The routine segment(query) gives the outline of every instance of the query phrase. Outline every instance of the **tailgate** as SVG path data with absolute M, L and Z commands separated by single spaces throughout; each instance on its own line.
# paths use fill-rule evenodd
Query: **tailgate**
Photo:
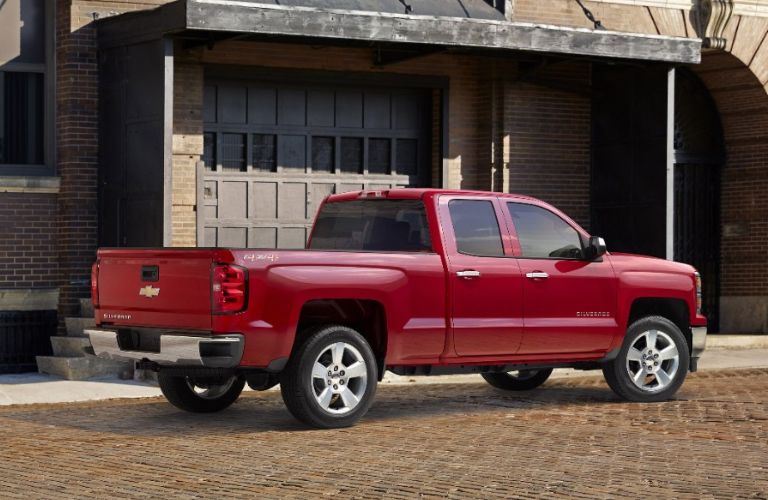
M 100 250 L 98 254 L 98 306 L 96 310 L 97 323 L 105 325 L 125 325 L 211 330 L 211 268 L 216 256 L 216 250 L 134 250 L 120 249 L 116 250 Z

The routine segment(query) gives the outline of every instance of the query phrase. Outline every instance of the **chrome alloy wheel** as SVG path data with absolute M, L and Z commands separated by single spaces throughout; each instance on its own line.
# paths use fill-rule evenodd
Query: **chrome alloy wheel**
M 365 361 L 358 349 L 346 342 L 336 342 L 326 347 L 315 360 L 312 371 L 312 388 L 317 402 L 323 410 L 333 414 L 342 414 L 350 412 L 359 404 L 365 393 L 367 385 L 367 369 Z
M 212 383 L 202 380 L 198 380 L 188 377 L 185 379 L 188 386 L 196 395 L 202 399 L 209 399 L 214 400 L 219 398 L 228 392 L 236 381 L 236 377 L 233 376 L 223 383 Z
M 680 357 L 676 345 L 669 335 L 659 330 L 649 330 L 639 334 L 631 344 L 626 357 L 626 369 L 634 385 L 645 392 L 658 392 L 667 387 L 674 379 L 680 366 Z

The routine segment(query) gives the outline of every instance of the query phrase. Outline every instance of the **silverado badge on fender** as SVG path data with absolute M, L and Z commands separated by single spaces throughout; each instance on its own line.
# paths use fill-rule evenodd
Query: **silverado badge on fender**
M 143 296 L 147 298 L 152 298 L 158 296 L 160 292 L 159 288 L 152 287 L 151 285 L 147 285 L 139 290 L 139 295 Z

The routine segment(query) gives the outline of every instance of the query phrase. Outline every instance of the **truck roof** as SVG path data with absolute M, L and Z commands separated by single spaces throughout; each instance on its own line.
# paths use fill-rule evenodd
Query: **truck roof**
M 450 195 L 492 196 L 514 199 L 541 201 L 529 196 L 516 194 L 484 191 L 464 190 L 429 188 L 391 188 L 393 189 L 352 191 L 328 196 L 327 202 L 331 202 L 346 201 L 363 198 L 402 199 L 420 199 L 428 195 L 432 196 L 445 194 Z

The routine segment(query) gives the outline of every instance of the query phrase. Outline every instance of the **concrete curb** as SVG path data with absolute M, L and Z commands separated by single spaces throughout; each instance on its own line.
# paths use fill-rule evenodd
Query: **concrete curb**
M 768 334 L 743 335 L 721 334 L 712 334 L 707 336 L 707 349 L 764 349 L 768 348 Z

